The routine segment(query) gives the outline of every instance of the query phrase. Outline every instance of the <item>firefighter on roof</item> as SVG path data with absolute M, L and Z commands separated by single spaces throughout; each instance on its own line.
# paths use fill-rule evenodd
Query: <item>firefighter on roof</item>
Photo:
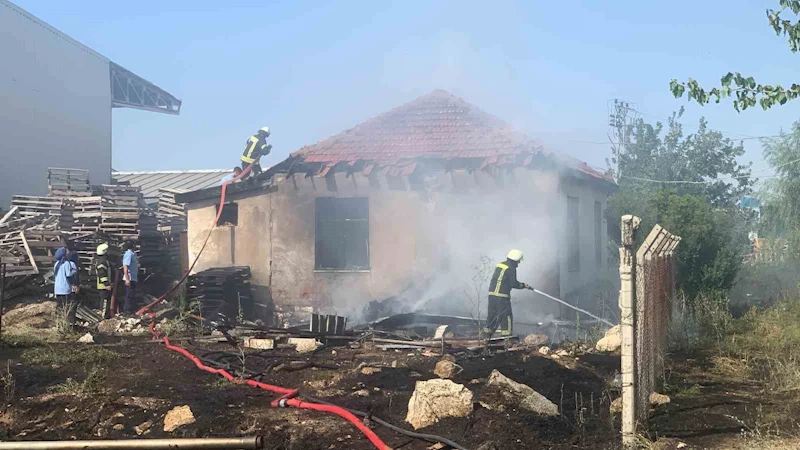
M 512 289 L 531 289 L 530 285 L 517 281 L 517 268 L 523 259 L 523 252 L 514 248 L 508 253 L 507 258 L 504 262 L 497 264 L 489 285 L 488 311 L 486 328 L 484 330 L 488 341 L 497 330 L 504 337 L 509 337 L 512 332 L 513 319 L 510 294 Z
M 254 135 L 247 140 L 246 146 L 241 158 L 242 166 L 242 170 L 246 170 L 247 167 L 252 165 L 251 172 L 255 177 L 261 173 L 261 168 L 259 162 L 259 158 L 265 156 L 270 153 L 272 146 L 267 144 L 266 140 L 270 135 L 269 127 L 263 127 Z

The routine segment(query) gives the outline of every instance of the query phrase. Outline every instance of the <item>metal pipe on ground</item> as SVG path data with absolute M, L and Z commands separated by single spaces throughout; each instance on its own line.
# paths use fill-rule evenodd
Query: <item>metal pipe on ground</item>
M 203 450 L 212 449 L 236 449 L 241 450 L 260 449 L 264 448 L 264 440 L 262 436 L 234 438 L 197 438 L 106 440 L 64 441 L 28 441 L 0 442 L 0 450 L 72 450 L 95 449 L 137 450 L 144 449 L 154 450 L 169 449 Z

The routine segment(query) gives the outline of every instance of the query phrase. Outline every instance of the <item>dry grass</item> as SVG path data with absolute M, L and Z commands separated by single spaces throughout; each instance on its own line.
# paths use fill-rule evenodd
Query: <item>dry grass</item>
M 59 347 L 47 346 L 30 348 L 23 351 L 20 357 L 24 363 L 40 366 L 64 365 L 74 363 L 82 364 L 86 365 L 103 363 L 117 359 L 123 356 L 118 353 L 102 347 L 93 347 L 85 348 L 73 346 L 61 346 Z
M 47 389 L 49 393 L 60 394 L 69 394 L 84 397 L 89 397 L 104 394 L 104 384 L 106 379 L 105 372 L 97 367 L 93 367 L 87 374 L 85 379 L 81 382 L 76 381 L 72 378 L 68 378 L 65 382 L 52 386 Z

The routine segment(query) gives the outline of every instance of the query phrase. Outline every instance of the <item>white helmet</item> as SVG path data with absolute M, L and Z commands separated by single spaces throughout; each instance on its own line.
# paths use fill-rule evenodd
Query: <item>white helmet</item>
M 269 127 L 265 127 L 267 126 L 260 128 L 259 131 L 264 133 L 268 136 L 270 135 L 270 131 Z
M 522 251 L 517 249 L 514 249 L 510 250 L 507 256 L 508 259 L 514 261 L 518 262 L 522 262 L 524 256 Z
M 96 250 L 97 254 L 97 255 L 102 256 L 106 254 L 109 248 L 109 245 L 105 243 L 103 243 L 98 246 Z

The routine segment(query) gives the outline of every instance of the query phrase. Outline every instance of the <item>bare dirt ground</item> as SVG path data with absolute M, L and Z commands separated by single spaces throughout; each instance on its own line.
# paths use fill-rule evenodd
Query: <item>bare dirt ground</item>
M 270 408 L 274 395 L 258 389 L 230 384 L 220 377 L 200 371 L 188 359 L 145 337 L 98 337 L 102 344 L 42 343 L 34 339 L 19 339 L 26 334 L 46 335 L 48 323 L 40 318 L 49 311 L 45 306 L 40 313 L 19 320 L 16 329 L 5 326 L 0 355 L 0 383 L 4 387 L 0 417 L 0 440 L 98 439 L 264 435 L 272 449 L 373 449 L 360 432 L 339 417 L 311 411 Z M 419 431 L 443 436 L 472 449 L 618 449 L 619 418 L 609 412 L 610 402 L 620 395 L 613 381 L 619 367 L 618 356 L 593 353 L 559 357 L 544 356 L 534 348 L 483 356 L 466 353 L 457 355 L 457 363 L 465 369 L 452 378 L 475 393 L 475 410 L 466 418 L 448 418 Z M 736 373 L 737 361 L 693 355 L 674 355 L 668 363 L 666 391 L 673 401 L 652 412 L 648 439 L 642 445 L 649 448 L 779 449 L 800 448 L 795 418 L 800 412 L 798 393 L 774 393 Z M 241 352 L 230 344 L 180 343 L 197 355 L 218 358 L 225 353 L 231 362 L 245 358 L 248 369 L 266 373 L 263 382 L 300 389 L 302 394 L 373 414 L 396 425 L 411 429 L 404 421 L 415 382 L 436 378 L 432 371 L 439 357 L 416 351 L 380 351 L 367 345 L 358 349 L 324 348 L 308 356 L 289 349 Z M 560 416 L 548 418 L 514 408 L 502 413 L 486 410 L 478 402 L 493 368 L 519 383 L 525 383 L 559 406 Z M 170 433 L 164 432 L 164 416 L 172 407 L 189 405 L 197 421 Z M 393 449 L 425 449 L 432 446 L 376 425 L 375 430 Z M 275 370 L 290 361 L 313 361 L 331 368 L 309 368 L 293 372 Z M 356 370 L 366 364 L 381 370 Z

